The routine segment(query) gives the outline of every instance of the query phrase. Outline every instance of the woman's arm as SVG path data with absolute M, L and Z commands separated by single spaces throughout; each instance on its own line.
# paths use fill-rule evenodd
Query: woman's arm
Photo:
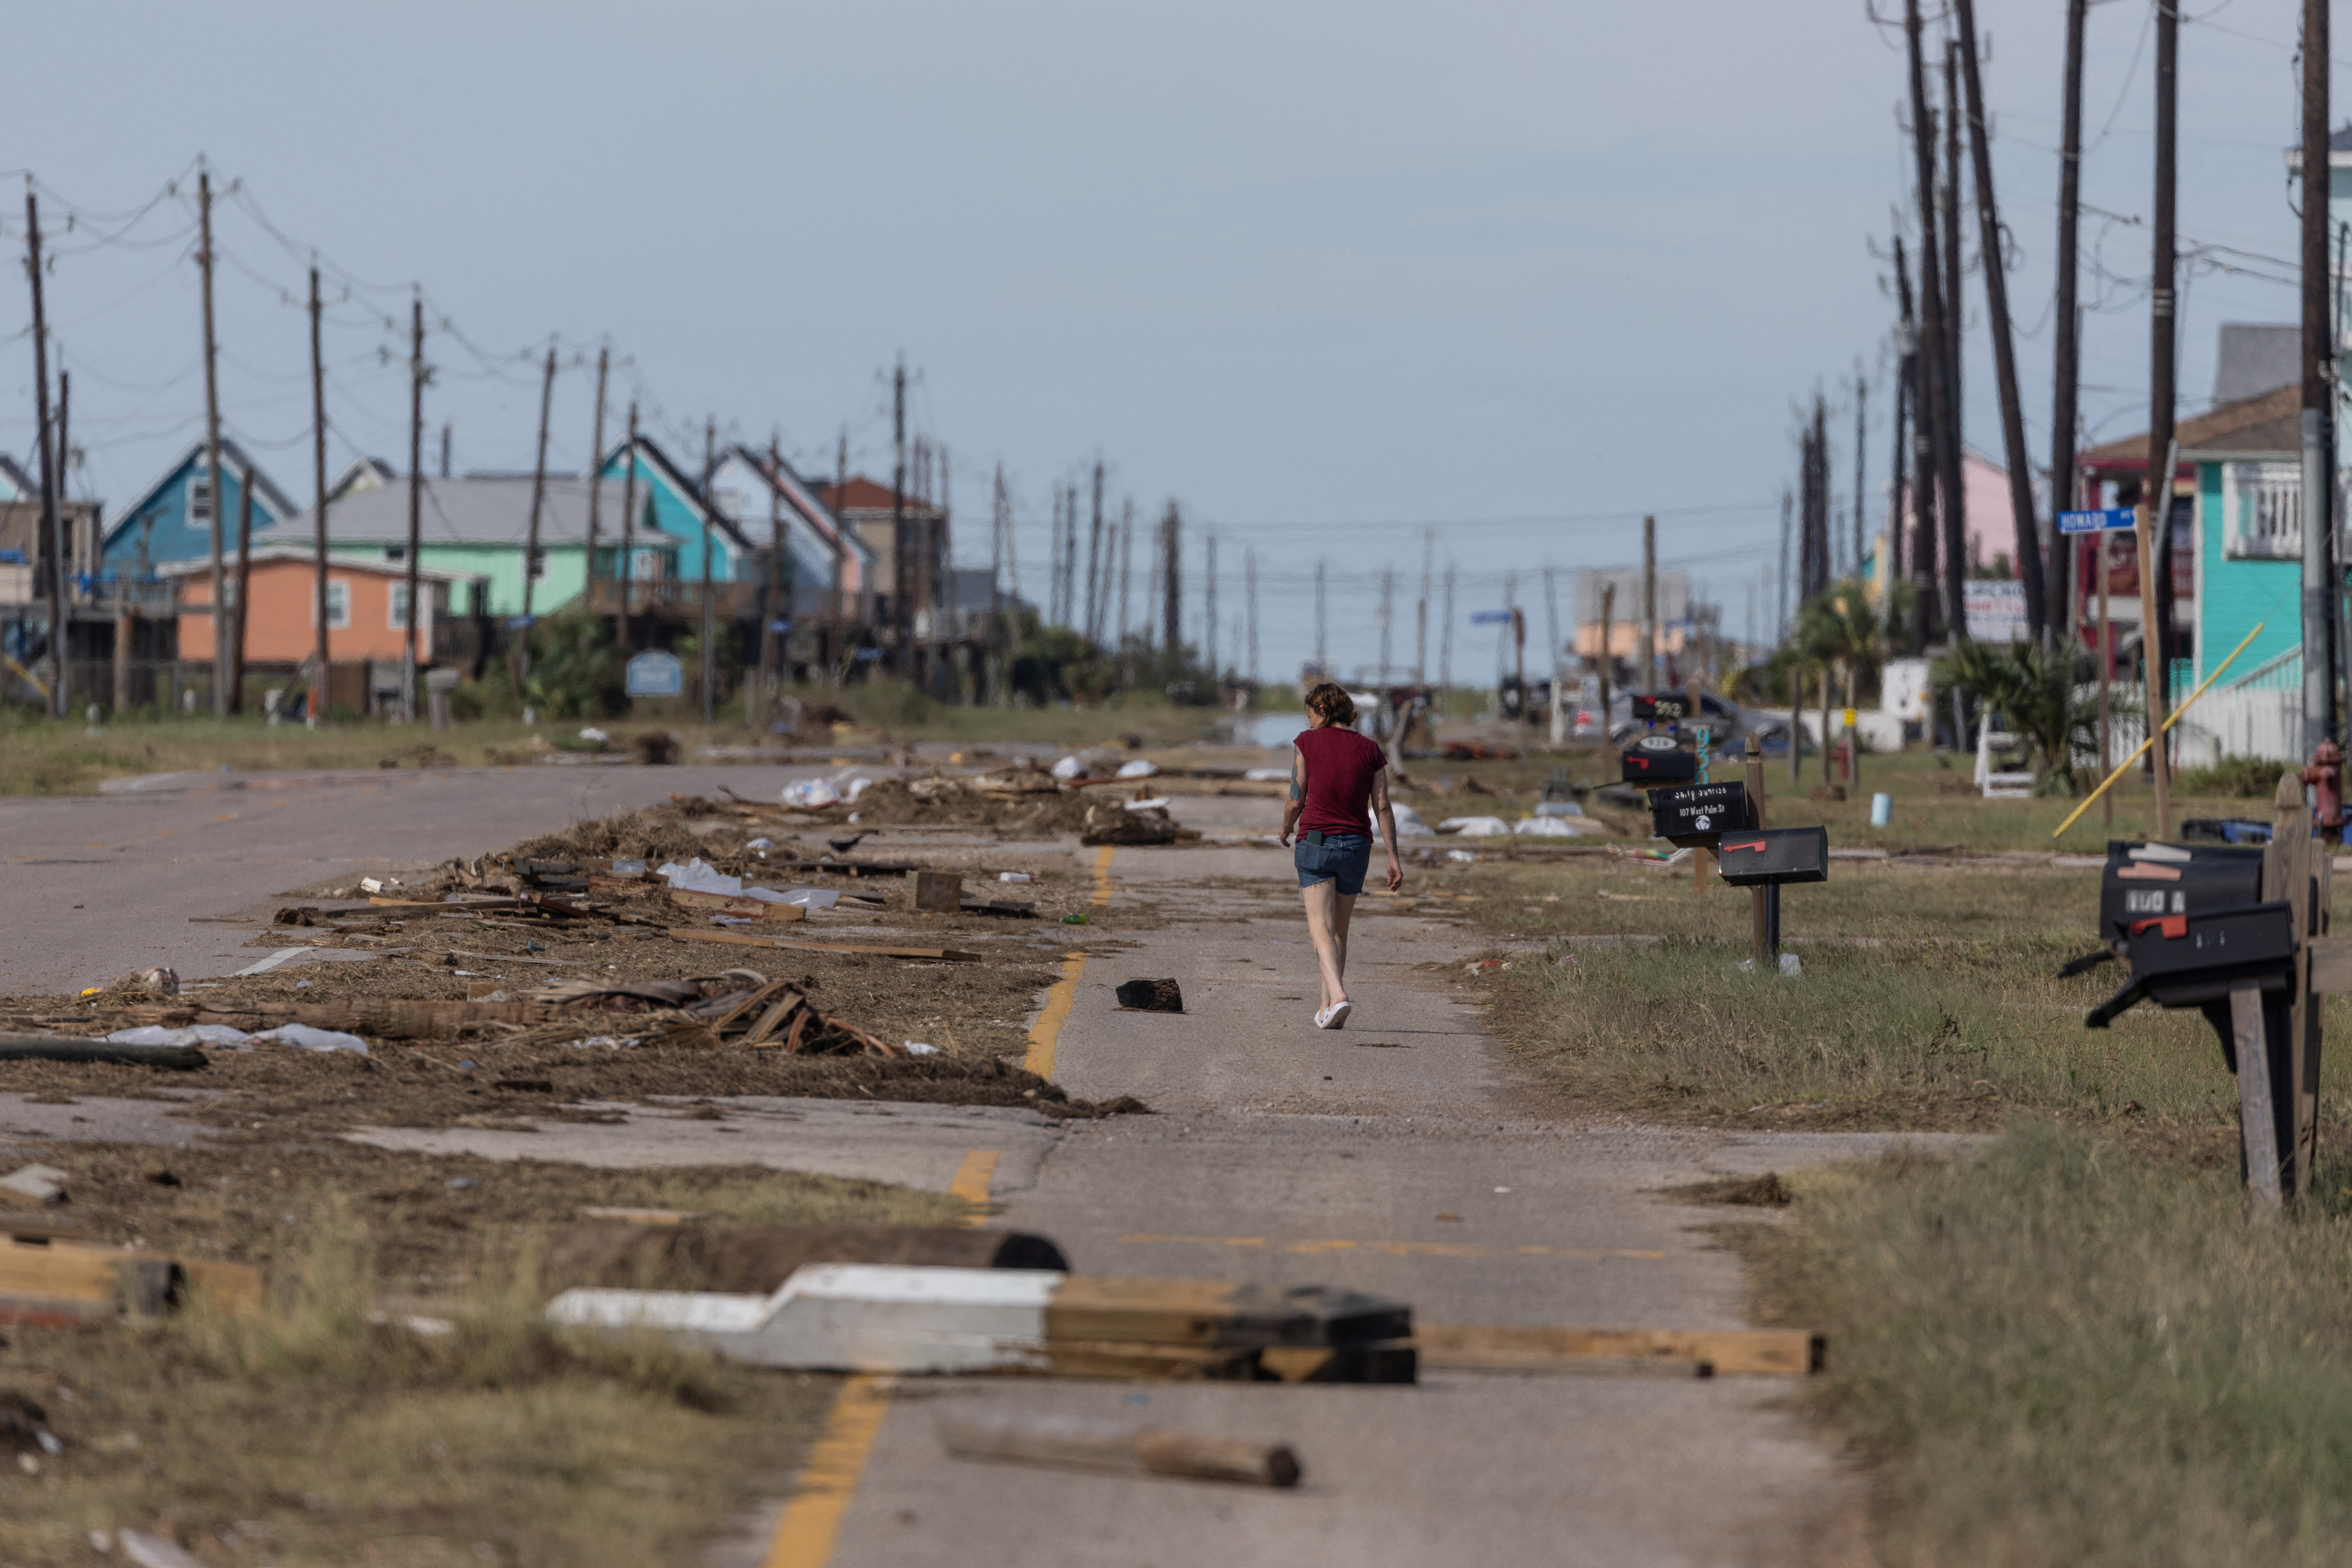
M 1304 752 L 1295 750 L 1287 798 L 1285 807 L 1280 839 L 1283 847 L 1289 847 L 1296 826 L 1303 810 L 1306 787 L 1306 769 Z
M 1402 889 L 1403 876 L 1397 843 L 1397 834 L 1392 806 L 1389 798 L 1386 768 L 1374 773 L 1372 789 L 1372 805 L 1387 852 L 1387 887 L 1391 893 Z

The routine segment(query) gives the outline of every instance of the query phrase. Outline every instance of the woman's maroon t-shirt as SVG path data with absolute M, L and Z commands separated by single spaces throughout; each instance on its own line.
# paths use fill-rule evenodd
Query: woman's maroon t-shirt
M 1297 830 L 1368 835 L 1370 825 L 1369 805 L 1375 774 L 1385 766 L 1385 756 L 1379 745 L 1360 733 L 1334 725 L 1307 731 L 1297 735 L 1295 742 L 1306 761 L 1306 793 Z

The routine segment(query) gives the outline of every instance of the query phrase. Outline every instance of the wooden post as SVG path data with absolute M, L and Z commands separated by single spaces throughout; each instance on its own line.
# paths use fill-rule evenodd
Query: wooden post
M 1752 826 L 1759 830 L 1766 826 L 1765 797 L 1765 770 L 1760 738 L 1752 732 L 1747 737 L 1744 758 L 1744 783 L 1752 815 Z M 1751 888 L 1751 929 L 1754 962 L 1759 973 L 1766 972 L 1778 962 L 1773 953 L 1768 897 L 1773 890 L 1769 885 Z
M 2249 1189 L 2257 1202 L 2257 1213 L 2266 1215 L 2281 1207 L 2280 1173 L 2270 1091 L 2269 1059 L 2261 989 L 2250 986 L 2231 993 L 2232 1032 L 2241 1092 L 2242 1145 Z
M 2263 893 L 2264 900 L 2289 902 L 2297 957 L 2289 993 L 2287 1087 L 2293 1097 L 2293 1148 L 2284 1153 L 2293 1163 L 2292 1184 L 2297 1193 L 2308 1191 L 2312 1170 L 2305 1134 L 2305 1096 L 2310 1096 L 2315 1129 L 2316 1058 L 2321 1009 L 2312 995 L 2310 939 L 2319 933 L 2310 928 L 2315 876 L 2310 817 L 2299 773 L 2284 769 L 2274 798 L 2273 835 L 2263 865 Z M 2258 1194 L 2263 1190 L 2254 1173 L 2255 1144 L 2248 1139 L 2249 1178 Z M 2269 1134 L 2274 1171 L 2280 1157 L 2275 1136 Z M 2240 1062 L 2242 1086 L 2247 1082 L 2245 1058 L 2242 1051 Z M 2266 1079 L 2263 1096 L 2266 1107 L 2270 1100 Z
M 113 642 L 112 705 L 114 716 L 119 722 L 131 706 L 131 666 L 133 655 L 135 621 L 131 599 L 126 595 L 117 599 Z

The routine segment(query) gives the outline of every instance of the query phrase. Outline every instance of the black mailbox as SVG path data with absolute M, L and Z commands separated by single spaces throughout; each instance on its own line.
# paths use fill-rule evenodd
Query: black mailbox
M 2111 841 L 2102 879 L 2099 937 L 2112 944 L 2126 941 L 2133 926 L 2152 918 L 2179 916 L 2259 903 L 2264 850 L 2256 847 Z
M 2157 915 L 2135 920 L 2126 927 L 2126 954 L 2135 979 L 2146 981 L 2193 974 L 2236 974 L 2257 973 L 2291 963 L 2294 951 L 2291 904 L 2277 900 L 2173 915 Z
M 1679 847 L 1714 846 L 1719 834 L 1747 829 L 1752 820 L 1742 783 L 1695 784 L 1653 791 L 1650 795 L 1654 834 Z
M 1717 847 L 1722 878 L 1727 883 L 1739 887 L 1826 881 L 1828 847 L 1826 827 L 1815 826 L 1759 830 L 1723 835 Z
M 1682 750 L 1677 741 L 1669 734 L 1656 733 L 1641 736 L 1624 751 L 1622 762 L 1623 782 L 1639 786 L 1691 782 L 1697 776 L 1698 760 L 1694 752 Z
M 1678 724 L 1693 716 L 1695 706 L 1686 694 L 1677 693 L 1635 694 L 1630 698 L 1632 718 L 1635 722 L 1647 723 Z

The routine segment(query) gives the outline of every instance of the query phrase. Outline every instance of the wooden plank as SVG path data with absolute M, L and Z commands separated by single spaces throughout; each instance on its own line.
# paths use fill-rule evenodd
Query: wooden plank
M 184 1275 L 190 1298 L 240 1317 L 258 1313 L 263 1306 L 263 1277 L 258 1268 L 222 1261 L 182 1258 L 177 1261 Z
M 2306 944 L 2310 962 L 2309 986 L 2315 994 L 2352 994 L 2352 936 L 2321 936 L 2310 940 Z
M 1239 1287 L 1226 1282 L 1075 1275 L 1065 1279 L 1055 1290 L 1045 1312 L 1045 1333 L 1050 1342 L 1129 1342 L 1171 1345 L 1209 1345 L 1234 1315 Z
M 406 900 L 383 896 L 371 896 L 367 900 L 370 905 L 381 908 L 409 909 L 427 909 L 456 913 L 488 910 L 512 909 L 521 907 L 523 900 L 510 897 L 451 901 Z
M 666 896 L 669 901 L 685 907 L 729 913 L 775 921 L 794 921 L 806 920 L 806 909 L 801 905 L 776 903 L 750 898 L 682 889 L 670 889 Z
M 2273 1113 L 2262 994 L 2258 988 L 2245 987 L 2231 993 L 2232 1032 L 2241 1092 L 2242 1140 L 2249 1187 L 2254 1196 L 2258 1212 L 2275 1212 L 2280 1205 L 2279 1160 Z
M 1802 1375 L 1823 1369 L 1826 1343 L 1820 1335 L 1794 1330 L 1700 1331 L 1415 1324 L 1414 1342 L 1423 1366 L 1544 1371 L 1597 1370 L 1578 1365 L 1596 1358 L 1659 1360 L 1688 1363 L 1706 1363 L 1718 1373 Z
M 110 1310 L 122 1291 L 121 1263 L 137 1256 L 124 1249 L 64 1241 L 43 1243 L 18 1242 L 13 1239 L 0 1248 L 0 1295 L 84 1303 Z
M 887 956 L 947 962 L 980 962 L 982 954 L 955 950 L 813 942 L 740 932 L 672 928 L 665 933 L 673 939 L 780 949 Z

